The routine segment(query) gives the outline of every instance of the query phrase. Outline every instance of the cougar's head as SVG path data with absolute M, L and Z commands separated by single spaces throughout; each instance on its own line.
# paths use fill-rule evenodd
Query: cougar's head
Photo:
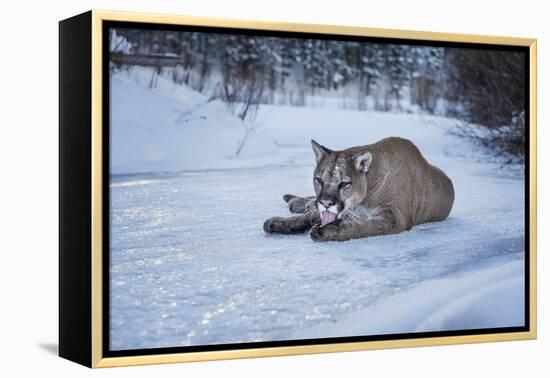
M 353 208 L 363 201 L 366 194 L 367 186 L 367 174 L 373 158 L 370 152 L 366 151 L 354 153 L 349 153 L 349 150 L 343 151 L 333 151 L 323 146 L 312 140 L 311 142 L 316 159 L 317 164 L 313 178 L 316 195 L 316 205 L 320 214 L 322 227 L 337 220 L 345 209 L 349 209 Z

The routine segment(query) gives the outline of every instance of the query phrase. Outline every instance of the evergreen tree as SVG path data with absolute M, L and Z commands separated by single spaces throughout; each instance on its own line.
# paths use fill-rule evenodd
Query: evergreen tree
M 389 96 L 394 97 L 399 108 L 401 107 L 400 101 L 402 97 L 402 92 L 406 85 L 408 85 L 410 81 L 410 71 L 412 60 L 411 53 L 411 47 L 406 45 L 388 45 L 383 49 L 383 53 L 385 60 L 385 73 L 387 76 L 390 90 L 389 92 Z M 389 108 L 388 103 L 385 107 Z

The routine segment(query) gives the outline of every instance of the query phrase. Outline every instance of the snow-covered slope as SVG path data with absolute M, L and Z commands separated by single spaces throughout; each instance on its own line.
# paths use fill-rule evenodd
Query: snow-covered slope
M 517 260 L 491 266 L 487 268 L 459 273 L 450 277 L 422 282 L 412 289 L 389 297 L 375 305 L 356 312 L 334 322 L 328 322 L 296 333 L 295 336 L 304 338 L 327 337 L 353 336 L 358 334 L 371 335 L 450 330 L 461 330 L 473 328 L 492 328 L 524 325 L 523 305 L 524 301 L 524 260 Z
M 113 75 L 111 83 L 111 169 L 114 174 L 127 173 L 164 172 L 188 170 L 257 167 L 269 165 L 311 164 L 310 139 L 315 139 L 332 148 L 345 148 L 355 145 L 372 143 L 386 136 L 396 135 L 411 139 L 420 146 L 425 154 L 437 155 L 441 153 L 439 144 L 431 143 L 435 139 L 455 143 L 445 132 L 454 124 L 451 120 L 438 117 L 340 110 L 335 103 L 329 101 L 326 108 L 304 108 L 288 106 L 262 106 L 256 121 L 256 131 L 248 140 L 241 154 L 236 155 L 237 146 L 245 134 L 245 126 L 241 120 L 230 113 L 224 104 L 217 100 L 211 101 L 206 97 L 184 85 L 176 85 L 161 75 L 156 78 L 156 86 L 150 89 L 151 71 L 140 69 L 134 69 L 129 72 L 123 71 Z M 439 127 L 421 127 L 429 122 L 438 123 Z
M 210 168 L 221 165 L 227 165 L 226 160 L 234 154 L 237 141 L 242 131 L 241 121 L 229 114 L 224 104 L 219 101 L 213 101 L 183 85 L 175 85 L 162 76 L 158 77 L 154 89 L 149 88 L 147 70 L 133 70 L 131 75 L 125 72 L 121 72 L 113 76 L 111 82 L 111 173 L 125 173 L 171 171 Z
M 416 115 L 270 106 L 262 107 L 258 120 L 263 124 L 238 157 L 233 153 L 243 130 L 240 121 L 229 114 L 221 103 L 208 102 L 193 113 L 200 118 L 183 123 L 174 123 L 183 110 L 205 102 L 205 98 L 185 87 L 174 87 L 160 80 L 158 89 L 148 90 L 145 77 L 140 81 L 121 75 L 113 79 L 113 173 L 165 172 L 117 175 L 111 177 L 111 348 L 119 349 L 276 340 L 387 333 L 511 326 L 523 325 L 524 261 L 524 176 L 501 171 L 499 164 L 475 161 L 476 152 L 468 142 L 447 133 L 452 121 Z M 421 225 L 401 234 L 345 242 L 313 243 L 307 235 L 288 236 L 264 235 L 262 221 L 271 216 L 288 214 L 281 197 L 287 192 L 311 196 L 314 158 L 308 141 L 312 138 L 333 149 L 370 143 L 387 136 L 400 136 L 413 140 L 430 162 L 444 170 L 452 178 L 457 196 L 450 218 L 443 222 Z

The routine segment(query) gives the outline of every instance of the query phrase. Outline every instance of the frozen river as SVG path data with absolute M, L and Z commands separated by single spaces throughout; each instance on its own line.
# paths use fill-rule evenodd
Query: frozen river
M 338 322 L 427 282 L 428 290 L 423 295 L 430 295 L 430 281 L 436 289 L 444 279 L 479 274 L 480 270 L 518 261 L 514 277 L 521 277 L 524 246 L 522 210 L 522 180 L 491 175 L 483 170 L 491 167 L 472 163 L 461 163 L 461 169 L 451 173 L 458 195 L 451 217 L 444 222 L 421 225 L 401 234 L 346 242 L 314 243 L 307 235 L 285 236 L 264 234 L 262 224 L 267 217 L 288 213 L 280 196 L 286 192 L 310 194 L 312 166 L 286 166 L 144 175 L 118 176 L 112 180 L 111 303 L 111 346 L 115 349 L 139 348 L 290 339 L 304 335 L 315 338 L 339 333 L 333 330 Z M 385 317 L 378 316 L 375 325 L 367 318 L 364 325 L 347 326 L 345 331 L 355 335 L 374 330 L 415 331 L 425 318 L 409 326 L 410 316 L 404 313 L 389 325 L 379 324 L 396 312 L 390 305 Z M 450 289 L 437 302 L 411 306 L 407 311 L 424 311 L 426 319 L 454 298 L 481 289 L 468 287 L 458 293 Z M 512 292 L 498 293 L 507 297 L 522 295 L 522 279 Z M 499 314 L 486 314 L 483 326 L 498 321 Z M 523 322 L 521 313 L 512 319 Z

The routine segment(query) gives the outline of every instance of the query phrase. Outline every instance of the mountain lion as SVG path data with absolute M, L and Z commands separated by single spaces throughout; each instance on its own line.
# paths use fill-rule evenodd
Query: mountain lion
M 274 217 L 266 220 L 263 227 L 266 233 L 295 234 L 308 231 L 313 241 L 341 241 L 380 235 L 392 234 L 411 229 L 414 225 L 443 220 L 448 217 L 454 203 L 454 190 L 452 182 L 443 171 L 427 162 L 418 149 L 410 140 L 394 137 L 390 137 L 373 144 L 336 151 L 331 150 L 311 140 L 317 163 L 313 178 L 316 197 L 300 197 L 288 194 L 282 198 L 287 202 L 291 212 L 301 214 L 293 217 Z

